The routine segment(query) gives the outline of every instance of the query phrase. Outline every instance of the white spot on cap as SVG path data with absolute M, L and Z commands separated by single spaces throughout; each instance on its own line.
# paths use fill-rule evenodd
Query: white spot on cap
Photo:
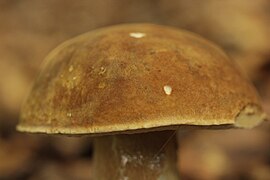
M 141 38 L 146 36 L 146 34 L 145 33 L 135 32 L 131 32 L 133 33 L 129 33 L 130 37 L 137 38 Z
M 171 95 L 172 91 L 172 87 L 168 85 L 165 85 L 163 88 L 166 95 Z

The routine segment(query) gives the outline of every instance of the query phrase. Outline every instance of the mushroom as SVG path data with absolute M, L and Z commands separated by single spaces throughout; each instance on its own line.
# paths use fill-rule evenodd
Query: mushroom
M 16 129 L 23 132 L 72 135 L 95 135 L 94 178 L 99 180 L 118 179 L 122 180 L 143 179 L 152 180 L 161 179 L 178 180 L 176 168 L 176 143 L 175 133 L 177 129 L 202 128 L 251 128 L 257 125 L 265 118 L 255 89 L 241 74 L 236 66 L 221 49 L 212 43 L 195 34 L 185 31 L 158 25 L 144 24 L 127 24 L 104 28 L 92 31 L 65 42 L 50 53 L 45 60 L 43 69 L 35 82 L 31 92 L 23 106 L 20 121 Z

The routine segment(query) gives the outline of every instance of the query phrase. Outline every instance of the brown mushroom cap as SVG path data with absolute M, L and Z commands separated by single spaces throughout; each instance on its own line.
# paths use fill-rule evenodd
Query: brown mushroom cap
M 50 53 L 46 59 L 43 70 L 37 79 L 30 94 L 22 108 L 21 119 L 17 129 L 21 131 L 33 132 L 71 134 L 86 134 L 142 132 L 157 128 L 162 129 L 174 129 L 182 125 L 198 125 L 202 126 L 221 125 L 252 127 L 258 124 L 264 118 L 256 92 L 253 87 L 241 74 L 234 64 L 222 50 L 210 42 L 192 33 L 163 26 L 147 24 L 128 24 L 99 29 L 87 33 L 65 42 Z

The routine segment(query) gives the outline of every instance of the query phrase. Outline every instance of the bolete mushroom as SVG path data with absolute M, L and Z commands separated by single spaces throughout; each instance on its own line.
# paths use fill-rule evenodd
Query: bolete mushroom
M 30 94 L 22 108 L 21 119 L 16 129 L 23 132 L 74 135 L 95 135 L 94 167 L 94 178 L 98 180 L 118 179 L 125 180 L 143 179 L 148 180 L 164 179 L 169 180 L 178 179 L 175 163 L 176 159 L 175 132 L 178 128 L 198 127 L 203 128 L 231 128 L 236 127 L 251 128 L 259 124 L 265 118 L 255 89 L 241 74 L 235 65 L 222 50 L 215 45 L 199 36 L 189 32 L 158 25 L 144 24 L 126 24 L 95 30 L 67 41 L 51 52 L 46 59 L 43 69 L 36 81 Z

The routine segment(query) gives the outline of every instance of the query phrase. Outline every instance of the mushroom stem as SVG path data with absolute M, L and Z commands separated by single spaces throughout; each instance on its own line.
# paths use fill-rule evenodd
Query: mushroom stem
M 162 131 L 158 132 L 154 132 L 139 134 L 118 135 L 95 138 L 94 173 L 94 180 L 133 180 L 137 179 L 148 180 L 161 180 L 165 179 L 174 180 L 178 180 L 179 178 L 176 167 L 176 139 L 174 131 Z

